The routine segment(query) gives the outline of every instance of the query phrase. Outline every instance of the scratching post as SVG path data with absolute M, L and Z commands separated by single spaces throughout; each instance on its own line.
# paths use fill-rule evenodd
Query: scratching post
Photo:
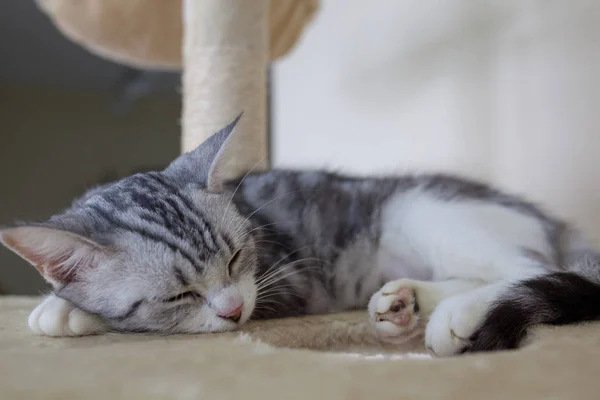
M 237 157 L 229 167 L 228 172 L 235 176 L 256 165 L 255 170 L 267 169 L 267 69 L 270 58 L 269 39 L 269 0 L 240 1 L 236 0 L 184 0 L 183 5 L 183 90 L 182 151 L 190 151 L 211 135 L 233 120 L 241 112 L 245 113 L 236 129 L 239 141 L 235 141 Z

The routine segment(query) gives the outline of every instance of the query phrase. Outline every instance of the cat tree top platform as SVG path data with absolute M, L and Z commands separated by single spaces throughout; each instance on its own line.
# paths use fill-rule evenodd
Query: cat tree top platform
M 180 69 L 182 65 L 183 21 L 182 0 L 87 0 L 83 1 L 63 0 L 36 0 L 41 9 L 47 14 L 63 34 L 97 55 L 125 64 L 142 68 Z M 275 60 L 288 52 L 297 41 L 317 10 L 318 0 L 275 0 L 268 3 L 269 39 L 269 59 Z M 236 18 L 235 13 L 251 7 L 261 7 L 260 3 L 254 0 L 238 9 L 231 7 L 230 17 Z M 213 11 L 209 6 L 201 11 L 210 17 Z M 203 2 L 197 1 L 202 8 Z M 218 18 L 214 23 L 219 23 Z

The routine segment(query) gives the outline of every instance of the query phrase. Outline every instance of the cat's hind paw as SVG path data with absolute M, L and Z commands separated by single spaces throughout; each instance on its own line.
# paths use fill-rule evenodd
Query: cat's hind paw
M 456 355 L 468 351 L 471 344 L 470 340 L 473 334 L 481 325 L 484 320 L 491 301 L 494 299 L 494 288 L 483 288 L 449 298 L 440 303 L 431 316 L 426 328 L 425 341 L 426 347 L 437 356 L 447 356 Z
M 415 281 L 403 279 L 386 283 L 382 288 L 371 297 L 368 308 L 370 321 L 373 326 L 379 339 L 385 342 L 399 344 L 411 339 L 423 333 L 423 327 L 420 323 L 419 305 L 417 301 Z
M 39 335 L 58 337 L 79 336 L 95 334 L 100 332 L 106 328 L 105 324 L 96 316 L 85 312 L 77 308 L 70 302 L 50 294 L 31 313 L 28 320 L 29 327 L 35 333 Z

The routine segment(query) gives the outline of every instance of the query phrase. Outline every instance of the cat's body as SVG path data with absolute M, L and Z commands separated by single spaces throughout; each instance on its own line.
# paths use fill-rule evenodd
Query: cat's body
M 40 334 L 67 335 L 94 333 L 102 324 L 123 331 L 198 332 L 230 330 L 251 318 L 267 318 L 367 308 L 376 333 L 386 342 L 401 342 L 424 333 L 426 345 L 439 355 L 455 354 L 465 350 L 486 350 L 516 347 L 529 325 L 537 323 L 568 323 L 600 317 L 600 269 L 596 253 L 568 226 L 529 203 L 474 182 L 442 175 L 377 178 L 350 178 L 324 172 L 273 171 L 248 175 L 234 182 L 223 179 L 223 165 L 227 159 L 228 137 L 235 123 L 214 136 L 196 151 L 183 156 L 162 172 L 143 173 L 90 191 L 65 212 L 43 224 L 2 231 L 2 242 L 36 266 L 55 287 L 55 292 L 30 316 L 30 326 Z
M 353 178 L 320 171 L 275 171 L 245 177 L 237 191 L 233 202 L 243 215 L 251 215 L 255 238 L 261 249 L 259 256 L 259 270 L 268 268 L 278 262 L 300 272 L 286 279 L 295 295 L 277 296 L 276 300 L 287 305 L 277 312 L 284 315 L 329 312 L 365 307 L 372 295 L 388 281 L 402 278 L 425 281 L 439 281 L 457 277 L 488 281 L 521 276 L 523 269 L 537 270 L 541 268 L 558 270 L 563 251 L 555 241 L 563 232 L 563 223 L 544 214 L 532 205 L 512 196 L 508 196 L 481 184 L 446 175 L 428 175 L 379 178 Z M 534 253 L 548 260 L 549 265 L 543 267 L 538 259 L 529 256 Z M 229 185 L 231 193 L 236 189 L 237 181 Z

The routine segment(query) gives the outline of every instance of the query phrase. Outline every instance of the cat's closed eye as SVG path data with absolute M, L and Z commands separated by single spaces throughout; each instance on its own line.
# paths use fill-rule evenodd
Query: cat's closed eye
M 179 302 L 185 300 L 193 300 L 195 301 L 201 298 L 201 296 L 199 293 L 192 291 L 188 291 L 180 293 L 178 295 L 170 297 L 170 298 L 163 300 L 164 302 L 169 303 Z
M 230 277 L 231 277 L 233 273 L 233 269 L 240 256 L 241 250 L 237 250 L 229 262 L 228 267 L 228 273 Z

